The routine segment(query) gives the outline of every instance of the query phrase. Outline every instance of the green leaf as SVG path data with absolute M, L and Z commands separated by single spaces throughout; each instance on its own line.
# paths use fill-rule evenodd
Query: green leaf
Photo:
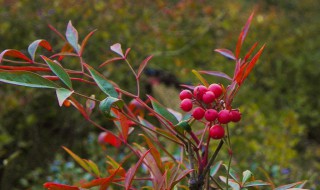
M 298 185 L 304 182 L 295 182 L 297 183 L 286 184 L 288 185 L 283 185 L 274 189 L 275 190 L 286 190 L 293 187 L 297 187 L 295 186 Z
M 229 174 L 236 182 L 240 183 L 240 181 L 239 177 L 235 171 L 235 169 L 234 171 L 231 167 L 229 170 Z M 226 170 L 228 171 L 228 166 L 224 164 Z
M 100 177 L 100 172 L 97 165 L 92 161 L 90 160 L 84 160 L 91 169 L 91 170 L 96 176 Z
M 62 147 L 75 161 L 83 168 L 87 171 L 89 172 L 91 171 L 89 166 L 88 165 L 85 161 L 75 154 L 70 150 L 67 148 L 63 146 Z
M 183 120 L 181 121 L 175 126 L 175 130 L 181 134 L 183 134 L 184 131 L 191 132 L 191 127 L 187 120 Z
M 222 164 L 222 161 L 217 162 L 214 166 L 211 167 L 210 172 L 210 176 L 213 177 L 216 175 Z
M 111 109 L 113 105 L 115 105 L 119 108 L 121 109 L 124 105 L 124 102 L 120 99 L 119 99 L 112 97 L 108 97 L 106 98 L 100 102 L 99 107 L 102 113 L 103 111 L 104 115 L 105 113 L 107 117 L 112 118 L 114 117 L 111 114 Z
M 252 172 L 248 170 L 247 170 L 243 172 L 243 175 L 242 184 L 246 183 L 247 180 L 252 176 Z
M 252 181 L 245 183 L 243 187 L 252 187 L 265 186 L 269 186 L 270 184 L 270 183 L 259 180 L 256 180 Z
M 38 47 L 39 46 L 40 46 L 48 50 L 49 51 L 53 50 L 52 49 L 52 48 L 48 41 L 41 39 L 39 40 L 37 40 L 31 43 L 28 48 L 28 51 L 30 55 L 32 60 L 34 61 L 35 57 L 35 53 Z
M 66 99 L 71 96 L 74 91 L 71 91 L 67 89 L 63 88 L 58 88 L 56 89 L 56 93 L 58 100 L 60 108 L 61 107 Z
M 0 70 L 0 81 L 6 83 L 23 86 L 37 88 L 59 88 L 59 86 L 51 81 L 47 79 L 46 79 L 39 75 L 31 72 L 25 71 L 6 71 Z
M 80 49 L 78 43 L 78 33 L 77 31 L 73 26 L 70 20 L 67 27 L 66 36 L 66 38 L 70 45 L 74 48 L 77 53 L 79 53 Z
M 42 58 L 48 65 L 53 72 L 54 73 L 71 89 L 72 89 L 72 85 L 71 80 L 68 74 L 63 68 L 61 65 L 55 62 L 44 56 L 41 56 Z
M 99 87 L 103 92 L 109 96 L 116 98 L 118 97 L 118 94 L 114 88 L 114 87 L 105 77 L 95 70 L 90 66 L 86 64 L 83 65 L 88 69 L 88 70 L 95 81 Z
M 228 185 L 234 189 L 232 190 L 240 190 L 240 186 L 237 182 L 232 179 L 228 179 Z M 224 182 L 225 184 L 227 180 L 226 181 L 226 177 L 222 176 L 219 176 L 220 180 Z
M 148 95 L 148 97 L 150 100 L 152 104 L 153 108 L 157 113 L 161 115 L 168 120 L 173 124 L 175 125 L 178 124 L 178 121 L 176 117 L 163 106 L 158 102 L 151 96 Z
M 303 186 L 309 181 L 306 180 L 304 181 L 296 182 L 298 183 L 302 183 L 300 184 L 299 184 L 294 187 L 299 188 L 305 187 Z

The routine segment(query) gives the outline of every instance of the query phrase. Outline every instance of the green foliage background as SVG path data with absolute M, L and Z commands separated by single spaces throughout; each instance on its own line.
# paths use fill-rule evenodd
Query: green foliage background
M 206 70 L 217 70 L 232 74 L 233 63 L 212 51 L 216 48 L 234 48 L 241 28 L 252 11 L 257 10 L 246 41 L 248 49 L 257 39 L 261 44 L 266 43 L 267 47 L 254 71 L 245 84 L 235 102 L 243 112 L 243 120 L 232 128 L 234 155 L 234 163 L 239 171 L 248 168 L 259 176 L 263 176 L 263 170 L 270 174 L 277 183 L 287 183 L 303 179 L 310 180 L 309 187 L 319 186 L 320 154 L 320 140 L 319 93 L 318 79 L 320 75 L 319 63 L 320 57 L 320 41 L 319 37 L 320 25 L 319 0 L 297 1 L 255 0 L 245 1 L 218 0 L 212 1 L 174 0 L 136 1 L 114 0 L 105 1 L 99 0 L 49 0 L 0 0 L 0 50 L 9 49 L 17 49 L 26 52 L 28 45 L 36 39 L 47 39 L 57 52 L 63 45 L 47 25 L 51 24 L 64 34 L 69 19 L 78 30 L 81 39 L 93 29 L 98 29 L 89 42 L 85 55 L 86 61 L 95 67 L 115 55 L 109 52 L 109 46 L 119 41 L 125 48 L 131 47 L 130 59 L 136 66 L 148 55 L 155 55 L 148 67 L 172 72 L 183 82 L 199 83 L 191 73 L 191 69 Z M 85 122 L 75 110 L 58 107 L 53 93 L 49 91 L 42 91 L 0 84 L 0 156 L 1 160 L 0 169 L 1 189 L 25 189 L 41 185 L 48 175 L 56 175 L 51 170 L 47 169 L 54 158 L 64 160 L 69 159 L 59 146 L 65 145 L 83 157 L 98 157 L 96 152 L 87 149 L 91 141 L 87 140 L 89 132 L 95 136 L 98 132 Z M 104 67 L 104 74 L 119 83 L 123 88 L 132 88 L 134 80 L 126 77 L 129 71 L 121 62 Z M 218 78 L 206 77 L 209 81 L 226 82 Z M 92 93 L 89 88 L 85 90 L 88 94 Z

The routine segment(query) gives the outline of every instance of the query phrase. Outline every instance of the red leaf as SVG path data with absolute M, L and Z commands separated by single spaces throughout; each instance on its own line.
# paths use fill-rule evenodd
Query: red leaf
M 252 59 L 249 63 L 247 69 L 246 69 L 243 77 L 241 81 L 241 83 L 243 82 L 250 73 L 258 60 L 263 51 L 265 47 L 265 46 L 264 44 Z
M 126 51 L 124 56 L 125 56 L 126 59 L 129 52 L 130 52 L 131 48 L 128 48 Z
M 61 51 L 61 53 L 71 53 L 73 51 L 73 47 L 68 43 L 66 43 L 63 47 Z M 58 59 L 58 61 L 62 61 L 62 60 L 64 57 L 64 55 L 61 55 Z
M 54 32 L 62 39 L 65 41 L 67 41 L 65 37 L 54 27 L 52 25 L 48 24 L 48 27 Z
M 10 70 L 23 71 L 42 71 L 46 72 L 47 71 L 51 72 L 52 71 L 48 68 L 43 67 L 27 66 L 8 66 L 0 65 L 0 69 Z
M 144 60 L 143 61 L 140 65 L 138 71 L 136 79 L 137 77 L 137 79 L 141 77 L 140 76 L 142 72 L 146 66 L 148 62 L 153 56 L 152 54 L 151 56 L 149 56 Z
M 101 67 L 105 65 L 114 61 L 120 60 L 124 60 L 124 58 L 120 57 L 116 57 L 111 59 L 110 59 L 101 64 L 99 67 Z
M 254 13 L 255 12 L 253 12 L 248 19 L 238 38 L 238 41 L 236 47 L 236 58 L 238 59 L 239 57 L 241 48 L 246 36 L 250 26 Z
M 199 73 L 200 73 L 216 76 L 221 77 L 229 80 L 232 81 L 232 78 L 226 74 L 222 72 L 216 71 L 199 71 Z
M 249 58 L 256 47 L 258 43 L 256 42 L 251 48 L 247 54 L 245 55 L 244 62 L 246 62 Z
M 25 55 L 19 51 L 18 50 L 10 49 L 6 49 L 8 50 L 4 50 L 0 55 L 0 64 L 2 61 L 4 56 L 7 56 L 17 58 L 22 59 L 28 62 L 32 63 L 33 61 L 30 59 Z
M 88 40 L 89 40 L 89 39 L 94 33 L 97 29 L 96 29 L 92 31 L 85 37 L 85 38 L 82 42 L 80 49 L 79 56 L 82 56 L 83 52 Z
M 215 49 L 214 51 L 219 53 L 226 57 L 231 59 L 234 60 L 236 59 L 234 55 L 230 50 L 226 49 Z
M 113 145 L 111 146 L 117 147 L 117 148 L 121 146 L 121 142 L 114 134 L 107 132 L 103 132 L 99 134 L 98 140 L 99 144 L 103 144 L 107 143 Z
M 69 97 L 69 100 L 74 107 L 81 113 L 86 120 L 89 120 L 89 117 L 86 111 L 82 105 L 74 98 L 73 97 Z
M 75 186 L 72 186 L 60 184 L 51 182 L 48 182 L 43 185 L 43 186 L 49 190 L 79 190 L 81 189 Z
M 113 183 L 113 180 L 115 176 L 118 172 L 121 167 L 120 165 L 119 168 L 112 173 L 109 177 L 105 178 L 103 178 L 95 179 L 91 181 L 88 183 L 82 184 L 81 187 L 84 188 L 89 188 L 101 185 L 100 189 L 104 190 L 107 189 L 107 188 L 112 181 Z
M 238 70 L 234 78 L 235 81 L 240 85 L 241 85 L 241 83 L 245 70 L 247 67 L 248 63 L 246 63 L 242 65 L 241 66 Z
M 239 36 L 238 39 L 236 47 L 236 51 L 235 53 L 236 55 L 235 54 L 237 60 L 239 57 L 242 45 L 242 41 L 243 31 L 242 31 Z
M 139 166 L 142 164 L 143 160 L 150 151 L 152 149 L 150 149 L 147 151 L 142 155 L 141 156 L 138 162 L 131 168 L 129 170 L 126 175 L 125 180 L 125 186 L 126 190 L 130 189 L 131 184 L 134 177 Z

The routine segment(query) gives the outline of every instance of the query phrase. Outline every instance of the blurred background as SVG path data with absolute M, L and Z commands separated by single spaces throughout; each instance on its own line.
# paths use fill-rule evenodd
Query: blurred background
M 213 51 L 217 48 L 227 48 L 233 50 L 242 27 L 253 10 L 256 11 L 243 51 L 257 41 L 268 44 L 256 67 L 243 86 L 234 103 L 243 112 L 243 119 L 239 124 L 232 126 L 234 157 L 234 169 L 241 172 L 249 168 L 258 178 L 266 179 L 265 174 L 269 174 L 278 185 L 305 179 L 309 180 L 308 187 L 315 189 L 320 185 L 320 108 L 319 104 L 320 52 L 320 1 L 316 0 L 254 0 L 241 0 L 237 1 L 225 0 L 139 0 L 134 1 L 116 0 L 103 1 L 99 0 L 0 0 L 0 51 L 7 49 L 16 49 L 26 53 L 28 45 L 36 39 L 47 39 L 57 53 L 64 45 L 59 38 L 47 25 L 51 25 L 64 34 L 69 19 L 77 29 L 81 40 L 93 29 L 98 29 L 89 42 L 83 58 L 94 67 L 115 56 L 109 49 L 110 45 L 120 42 L 124 49 L 131 48 L 129 59 L 137 66 L 146 56 L 153 54 L 154 58 L 149 63 L 149 73 L 142 78 L 147 82 L 153 70 L 164 85 L 180 83 L 199 83 L 190 70 L 218 70 L 232 75 L 234 63 Z M 44 182 L 54 180 L 58 182 L 72 184 L 77 180 L 89 178 L 60 147 L 66 146 L 83 158 L 89 158 L 97 162 L 105 162 L 105 157 L 97 143 L 98 130 L 85 121 L 77 111 L 72 108 L 59 107 L 53 92 L 49 90 L 37 90 L 0 83 L 0 189 L 41 189 Z M 134 78 L 127 77 L 130 70 L 119 62 L 100 69 L 109 78 L 119 83 L 122 88 L 135 89 Z M 105 125 L 111 125 L 100 116 L 93 114 L 93 119 Z M 145 92 L 156 94 L 161 100 L 161 92 L 150 91 L 151 83 L 144 87 Z M 93 89 L 79 87 L 80 91 L 89 95 L 98 92 Z M 211 82 L 226 82 L 214 77 L 206 77 Z M 163 80 L 165 74 L 170 76 L 168 80 Z

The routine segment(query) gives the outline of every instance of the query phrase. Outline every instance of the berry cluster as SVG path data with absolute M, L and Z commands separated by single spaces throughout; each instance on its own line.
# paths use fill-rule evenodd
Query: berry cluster
M 182 90 L 180 94 L 180 98 L 181 102 L 180 107 L 183 111 L 188 112 L 192 110 L 192 117 L 197 120 L 201 120 L 204 118 L 205 120 L 214 124 L 210 129 L 209 136 L 214 139 L 219 139 L 223 138 L 225 133 L 224 129 L 220 124 L 226 124 L 230 122 L 238 122 L 241 118 L 241 114 L 238 110 L 234 109 L 229 110 L 224 107 L 224 105 L 220 103 L 224 92 L 222 86 L 218 84 L 214 83 L 207 87 L 200 85 L 196 86 L 192 92 L 189 90 Z

